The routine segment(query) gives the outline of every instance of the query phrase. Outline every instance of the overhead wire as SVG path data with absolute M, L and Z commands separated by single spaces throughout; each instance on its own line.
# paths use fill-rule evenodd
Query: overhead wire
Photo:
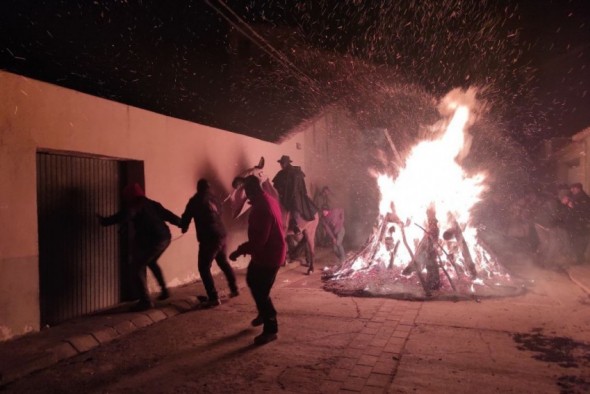
M 258 33 L 245 21 L 229 7 L 226 3 L 221 0 L 216 1 L 223 7 L 249 31 L 246 31 L 230 18 L 219 8 L 208 0 L 204 2 L 215 11 L 231 25 L 247 38 L 275 60 L 295 74 L 297 78 L 310 85 L 311 89 L 316 92 L 319 91 L 316 81 L 301 70 L 289 60 L 287 56 L 277 49 Z

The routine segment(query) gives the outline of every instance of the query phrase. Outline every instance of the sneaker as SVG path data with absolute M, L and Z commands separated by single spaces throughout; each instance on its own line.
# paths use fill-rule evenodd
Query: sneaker
M 158 297 L 158 300 L 165 300 L 169 298 L 170 296 L 169 291 L 167 289 L 163 289 Z
M 308 268 L 307 275 L 311 275 L 314 271 L 311 267 L 309 270 Z
M 218 299 L 212 299 L 202 302 L 201 303 L 201 307 L 204 308 L 212 308 L 221 305 L 221 301 Z
M 263 331 L 263 333 L 259 335 L 254 338 L 254 344 L 259 345 L 263 345 L 278 339 L 278 337 L 276 333 L 264 333 Z
M 236 290 L 230 292 L 229 297 L 232 298 L 239 296 L 240 294 L 239 290 L 236 289 Z
M 263 324 L 263 320 L 261 316 L 257 316 L 256 318 L 251 321 L 251 325 L 254 327 L 255 327 L 259 326 Z

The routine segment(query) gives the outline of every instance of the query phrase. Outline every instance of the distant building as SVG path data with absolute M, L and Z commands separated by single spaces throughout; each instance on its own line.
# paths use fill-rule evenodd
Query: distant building
M 545 141 L 542 153 L 542 157 L 545 163 L 545 169 L 549 176 L 553 177 L 556 183 L 569 184 L 576 182 L 581 182 L 584 186 L 586 190 L 590 189 L 590 126 L 573 135 L 571 138 L 562 138 L 549 140 Z

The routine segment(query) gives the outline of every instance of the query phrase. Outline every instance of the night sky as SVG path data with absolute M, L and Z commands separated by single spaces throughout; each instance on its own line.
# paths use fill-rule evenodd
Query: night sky
M 318 113 L 327 105 L 339 103 L 358 115 L 361 127 L 389 126 L 401 113 L 382 110 L 389 107 L 388 98 L 398 100 L 414 91 L 425 97 L 439 98 L 455 87 L 476 86 L 500 125 L 519 143 L 533 148 L 542 138 L 570 136 L 590 125 L 589 65 L 590 61 L 590 0 L 488 1 L 431 0 L 419 1 L 352 0 L 200 1 L 73 1 L 3 0 L 0 4 L 0 68 L 73 89 L 183 119 L 219 127 L 274 142 L 288 130 Z M 378 91 L 396 94 L 373 94 Z

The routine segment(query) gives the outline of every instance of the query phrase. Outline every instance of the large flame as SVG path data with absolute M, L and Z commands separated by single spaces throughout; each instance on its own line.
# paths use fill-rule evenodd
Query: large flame
M 469 177 L 457 161 L 457 157 L 462 151 L 465 141 L 465 127 L 469 119 L 470 112 L 467 106 L 458 106 L 444 133 L 440 138 L 429 141 L 422 141 L 411 150 L 404 167 L 400 169 L 399 174 L 395 180 L 390 174 L 380 174 L 377 180 L 381 196 L 380 213 L 384 216 L 393 210 L 402 223 L 413 223 L 421 226 L 408 226 L 406 232 L 409 239 L 418 240 L 424 236 L 427 209 L 435 209 L 440 229 L 453 227 L 452 219 L 465 226 L 464 234 L 473 240 L 474 232 L 470 225 L 470 216 L 473 206 L 480 201 L 482 193 L 485 189 L 485 175 L 481 173 Z M 397 259 L 400 265 L 404 259 Z
M 453 290 L 457 290 L 456 284 L 461 281 L 474 293 L 474 285 L 484 285 L 482 278 L 509 277 L 494 260 L 477 239 L 477 231 L 471 220 L 472 209 L 481 199 L 482 194 L 486 189 L 486 175 L 482 173 L 468 175 L 461 166 L 460 160 L 468 154 L 469 145 L 466 131 L 472 116 L 469 106 L 454 102 L 452 106 L 452 116 L 438 137 L 420 142 L 411 149 L 404 162 L 398 164 L 395 178 L 392 174 L 378 173 L 377 182 L 381 195 L 379 225 L 375 233 L 364 250 L 352 258 L 347 267 L 343 266 L 335 276 L 347 276 L 360 270 L 375 266 L 406 271 L 404 275 L 417 275 L 426 289 L 422 275 L 430 274 L 424 264 L 411 265 L 421 260 L 429 260 L 430 272 L 435 265 L 435 277 L 440 271 L 440 277 L 447 280 Z M 429 241 L 429 251 L 424 252 L 425 240 Z M 435 278 L 438 287 L 441 282 Z

